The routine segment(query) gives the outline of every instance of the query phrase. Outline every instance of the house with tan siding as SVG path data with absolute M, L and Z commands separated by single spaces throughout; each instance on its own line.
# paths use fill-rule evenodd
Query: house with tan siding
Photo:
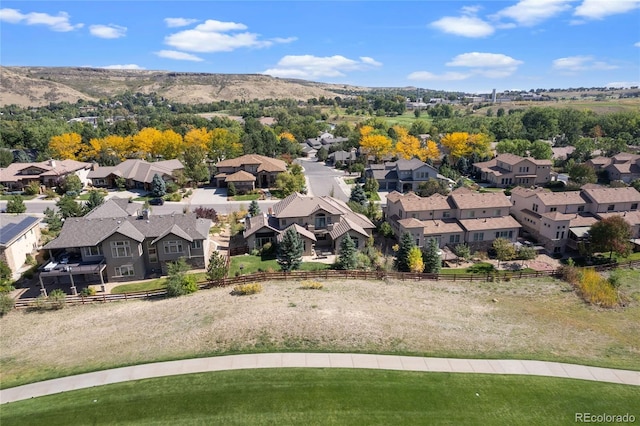
M 268 188 L 275 186 L 275 182 L 277 175 L 287 171 L 287 165 L 284 161 L 277 159 L 255 154 L 248 154 L 235 158 L 221 161 L 216 164 L 217 173 L 214 177 L 217 187 L 227 187 L 228 183 L 233 182 L 237 188 L 239 183 L 243 188 L 247 188 L 251 187 Z M 253 180 L 248 176 L 253 176 Z M 244 172 L 241 174 L 237 173 Z
M 544 185 L 550 182 L 551 170 L 552 163 L 551 160 L 538 160 L 531 157 L 522 157 L 512 154 L 501 154 L 496 157 L 488 161 L 473 164 L 474 170 L 480 174 L 480 178 L 497 187 L 503 188 L 513 186 L 533 186 Z
M 27 215 L 17 214 L 0 214 L 0 260 L 4 261 L 8 266 L 15 278 L 18 278 L 18 273 L 27 260 L 27 255 L 34 255 L 39 247 L 41 234 L 40 225 L 41 219 Z

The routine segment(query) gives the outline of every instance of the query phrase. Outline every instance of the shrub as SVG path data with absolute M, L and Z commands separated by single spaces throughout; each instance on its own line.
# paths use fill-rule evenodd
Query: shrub
M 34 257 L 29 253 L 27 253 L 25 263 L 32 266 L 37 264 L 37 263 Z
M 13 308 L 15 304 L 15 300 L 7 294 L 0 294 L 0 317 L 3 316 L 13 309 Z
M 40 190 L 40 186 L 39 182 L 35 181 L 31 181 L 24 189 L 24 194 L 27 195 L 35 195 L 39 194 Z
M 85 297 L 95 296 L 96 295 L 96 291 L 95 288 L 91 287 L 86 287 L 81 290 L 81 295 Z
M 58 310 L 64 308 L 66 303 L 66 295 L 63 291 L 59 289 L 55 289 L 49 294 L 48 299 L 50 309 L 54 310 Z
M 246 284 L 238 285 L 234 286 L 232 293 L 234 295 L 247 295 L 256 294 L 262 292 L 262 285 L 259 283 L 252 283 L 250 284 Z
M 173 182 L 168 182 L 170 183 L 166 183 L 166 191 L 168 194 L 172 194 L 177 192 L 179 188 L 177 184 Z
M 319 290 L 323 288 L 323 284 L 319 282 L 315 281 L 302 281 L 300 289 L 302 289 Z
M 618 295 L 616 289 L 603 277 L 593 269 L 586 269 L 582 272 L 578 286 L 581 295 L 586 302 L 603 307 L 614 307 L 618 305 Z
M 179 202 L 180 202 L 182 198 L 180 194 L 176 192 L 166 195 L 164 198 L 166 201 Z
M 259 256 L 260 254 L 260 250 L 258 249 L 252 249 L 250 253 L 253 256 Z
M 271 242 L 266 242 L 268 243 L 263 244 L 262 249 L 261 247 L 260 254 L 263 255 L 268 255 L 273 253 L 275 247 L 273 246 Z
M 480 263 L 475 264 L 468 268 L 467 267 L 467 272 L 470 273 L 485 274 L 495 272 L 495 266 L 492 264 L 484 262 L 480 262 Z
M 569 263 L 568 265 L 564 265 L 559 268 L 559 271 L 561 279 L 573 285 L 577 285 L 580 279 L 580 273 L 579 269 Z

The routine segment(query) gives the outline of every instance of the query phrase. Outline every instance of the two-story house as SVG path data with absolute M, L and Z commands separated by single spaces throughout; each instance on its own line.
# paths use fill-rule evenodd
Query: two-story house
M 405 233 L 411 234 L 418 246 L 423 247 L 432 239 L 437 240 L 440 247 L 453 246 L 466 242 L 473 250 L 486 249 L 497 238 L 504 238 L 516 242 L 520 226 L 517 221 L 509 215 L 510 201 L 503 193 L 477 193 L 464 188 L 458 188 L 446 196 L 435 194 L 429 197 L 420 197 L 413 193 L 403 194 L 392 192 L 387 197 L 386 216 L 396 236 L 400 237 Z
M 64 160 L 49 160 L 41 162 L 25 163 L 12 163 L 5 168 L 0 168 L 0 184 L 10 190 L 21 190 L 32 182 L 37 182 L 48 187 L 52 187 L 57 186 L 60 181 L 70 175 L 76 175 L 85 186 L 89 182 L 88 175 L 93 166 L 91 163 L 82 162 L 66 159 Z
M 628 184 L 629 183 L 634 180 L 640 178 L 640 155 L 628 153 L 620 153 L 610 157 L 599 156 L 586 161 L 586 164 L 592 167 L 597 172 L 606 171 L 608 178 L 612 181 L 622 181 Z
M 640 229 L 640 213 L 638 209 L 640 202 L 640 193 L 633 188 L 609 188 L 596 185 L 585 185 L 580 191 L 552 192 L 539 188 L 533 189 L 513 188 L 511 198 L 512 203 L 511 212 L 523 226 L 523 230 L 551 253 L 562 253 L 568 248 L 577 250 L 579 242 L 588 232 L 591 226 L 598 221 L 614 215 L 623 216 L 631 226 L 636 238 Z
M 378 180 L 380 190 L 395 190 L 400 192 L 417 191 L 420 183 L 425 182 L 430 179 L 440 179 L 448 182 L 449 180 L 438 174 L 438 171 L 432 166 L 415 158 L 410 160 L 401 159 L 395 162 L 386 162 L 382 164 L 370 164 L 365 171 L 365 178 L 373 178 Z
M 245 223 L 244 236 L 250 249 L 260 249 L 266 242 L 275 243 L 279 241 L 283 233 L 292 226 L 304 241 L 304 255 L 311 255 L 322 252 L 335 252 L 339 251 L 340 244 L 345 235 L 349 235 L 357 247 L 364 247 L 366 240 L 370 237 L 375 226 L 366 216 L 354 212 L 343 202 L 334 198 L 325 196 L 319 197 L 304 196 L 298 193 L 294 193 L 274 205 L 270 210 L 270 214 L 263 214 L 248 218 Z
M 481 179 L 488 182 L 497 187 L 522 186 L 535 186 L 547 184 L 550 180 L 551 168 L 552 164 L 551 160 L 539 160 L 529 157 L 522 157 L 512 154 L 501 154 L 496 157 L 488 161 L 473 164 L 475 172 L 480 174 Z
M 41 219 L 27 215 L 17 214 L 0 214 L 0 260 L 4 261 L 8 266 L 15 278 L 19 277 L 19 271 L 25 263 L 27 259 L 27 255 L 35 254 L 39 246 L 41 234 L 40 225 Z
M 227 187 L 232 182 L 238 191 L 243 192 L 251 191 L 257 187 L 266 188 L 275 186 L 275 181 L 278 174 L 286 172 L 287 168 L 287 164 L 281 160 L 255 154 L 249 154 L 234 158 L 221 161 L 216 164 L 217 173 L 214 177 L 217 187 Z
M 209 232 L 212 222 L 208 219 L 197 218 L 194 213 L 161 215 L 154 215 L 137 203 L 130 203 L 124 199 L 111 199 L 95 209 L 86 216 L 79 218 L 70 218 L 65 221 L 59 236 L 44 247 L 51 255 L 51 262 L 44 267 L 41 273 L 41 277 L 65 275 L 99 275 L 100 280 L 104 281 L 103 271 L 108 281 L 125 281 L 144 279 L 148 275 L 167 274 L 167 263 L 183 258 L 194 268 L 207 268 L 210 253 Z M 132 206 L 138 206 L 134 214 Z

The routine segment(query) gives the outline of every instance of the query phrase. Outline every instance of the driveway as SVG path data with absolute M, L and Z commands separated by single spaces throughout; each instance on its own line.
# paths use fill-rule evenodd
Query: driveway
M 298 159 L 295 161 L 305 169 L 304 173 L 308 181 L 310 193 L 314 196 L 329 196 L 333 190 L 334 197 L 343 201 L 348 201 L 350 194 L 349 186 L 344 183 L 343 177 L 346 173 L 327 166 L 321 162 L 317 162 L 315 157 Z

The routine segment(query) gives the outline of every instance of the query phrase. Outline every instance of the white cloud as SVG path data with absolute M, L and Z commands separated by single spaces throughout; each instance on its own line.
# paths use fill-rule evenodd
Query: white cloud
M 272 42 L 280 44 L 287 44 L 295 41 L 299 38 L 295 37 L 290 37 L 284 38 L 280 37 L 276 37 L 271 39 Z
M 602 61 L 596 61 L 593 56 L 578 56 L 559 58 L 552 62 L 552 67 L 557 70 L 569 72 L 573 72 L 589 70 L 609 70 L 616 69 L 619 67 Z
M 429 24 L 433 27 L 438 29 L 443 32 L 460 36 L 475 38 L 485 37 L 494 33 L 494 29 L 493 26 L 479 18 L 472 16 L 462 16 L 458 17 L 444 17 Z
M 176 51 L 172 50 L 162 50 L 157 52 L 154 52 L 157 56 L 170 59 L 179 60 L 183 60 L 199 62 L 203 61 L 203 59 L 195 55 L 183 52 Z
M 168 27 L 180 27 L 187 26 L 198 21 L 197 19 L 181 18 L 165 18 L 164 21 Z
M 625 88 L 636 87 L 640 86 L 640 81 L 630 82 L 629 81 L 625 82 L 621 82 L 611 82 L 606 84 L 605 87 L 618 88 Z
M 230 22 L 225 22 L 214 20 L 206 20 L 205 22 L 196 26 L 195 28 L 178 32 L 165 37 L 165 44 L 173 47 L 177 49 L 192 52 L 219 52 L 232 51 L 239 48 L 261 48 L 268 47 L 276 43 L 288 43 L 296 39 L 294 38 L 274 38 L 270 40 L 261 40 L 259 35 L 251 32 L 241 32 L 237 33 L 234 31 L 243 31 L 247 29 L 246 25 L 240 23 Z
M 55 16 L 44 13 L 32 12 L 24 14 L 16 9 L 5 8 L 0 10 L 0 21 L 16 24 L 21 23 L 28 25 L 43 25 L 48 26 L 51 30 L 59 32 L 68 32 L 83 27 L 83 24 L 71 24 L 69 21 L 70 15 L 65 12 L 60 12 Z
M 636 42 L 634 45 L 634 47 L 640 47 L 640 42 Z
M 585 0 L 574 10 L 574 15 L 589 19 L 602 19 L 605 17 L 612 15 L 626 13 L 640 7 L 640 0 Z
M 92 36 L 107 39 L 114 39 L 124 37 L 126 34 L 127 28 L 125 27 L 113 24 L 107 25 L 92 25 L 88 28 Z
M 136 64 L 125 64 L 121 65 L 111 65 L 100 67 L 101 68 L 107 69 L 132 70 L 144 70 L 145 68 L 140 66 Z
M 516 21 L 519 25 L 526 26 L 534 26 L 571 8 L 569 4 L 575 0 L 521 0 L 516 4 L 501 10 L 491 17 L 494 19 L 501 19 L 506 18 Z
M 444 65 L 451 67 L 465 67 L 471 69 L 471 73 L 489 78 L 504 78 L 509 76 L 516 72 L 518 67 L 524 62 L 506 55 L 493 53 L 470 52 L 458 55 Z
M 412 73 L 407 76 L 408 80 L 429 81 L 458 81 L 463 80 L 469 78 L 473 74 L 467 74 L 456 72 L 446 72 L 442 74 L 434 74 L 430 72 L 426 71 L 417 71 Z
M 350 59 L 340 55 L 336 55 L 328 57 L 319 57 L 311 55 L 288 55 L 279 60 L 275 68 L 270 68 L 261 73 L 279 77 L 292 78 L 313 79 L 325 77 L 344 77 L 346 72 L 366 70 L 383 65 L 369 57 L 361 57 L 357 60 Z

